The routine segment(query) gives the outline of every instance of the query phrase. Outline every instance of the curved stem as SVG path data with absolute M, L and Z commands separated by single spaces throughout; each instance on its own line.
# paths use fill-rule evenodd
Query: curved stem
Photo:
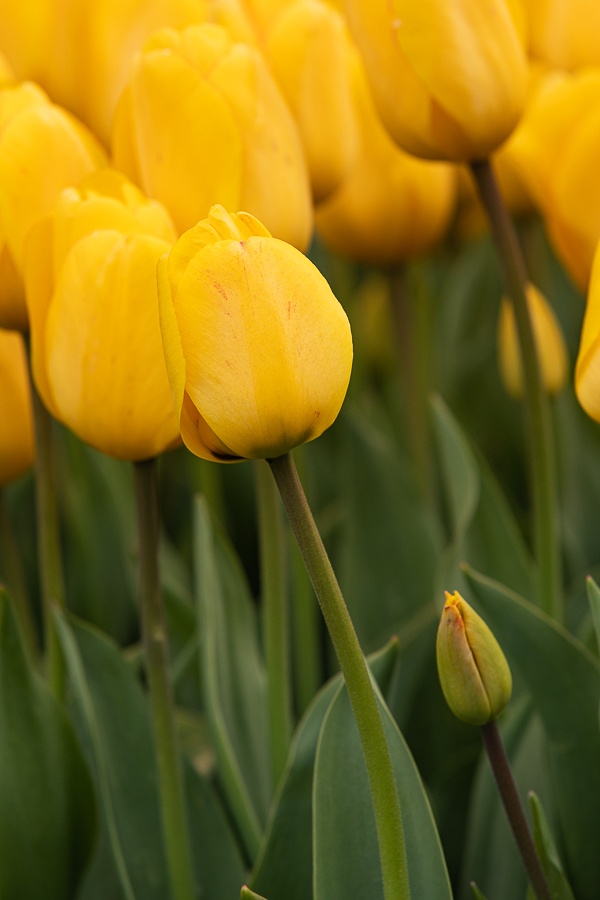
M 140 592 L 142 628 L 158 769 L 162 822 L 173 900 L 194 900 L 195 894 L 192 861 L 183 788 L 183 780 L 174 724 L 172 690 L 169 673 L 168 646 L 158 567 L 159 521 L 156 460 L 150 459 L 135 463 L 135 476 L 140 562 Z
M 57 697 L 62 697 L 65 677 L 64 664 L 53 617 L 53 608 L 63 609 L 65 605 L 65 595 L 61 552 L 57 484 L 57 472 L 55 426 L 54 420 L 43 404 L 33 384 L 32 395 L 36 446 L 35 485 L 37 516 L 37 531 L 42 603 L 45 638 L 47 672 L 51 687 Z
M 492 721 L 480 728 L 481 735 L 508 819 L 532 887 L 538 900 L 552 900 L 552 896 L 540 861 L 518 792 L 501 737 L 496 722 Z
M 339 586 L 302 488 L 290 453 L 269 462 L 323 613 L 343 674 L 359 732 L 367 769 L 376 822 L 385 900 L 409 900 L 410 892 L 404 835 L 398 796 L 389 748 L 377 699 L 366 662 Z
M 287 604 L 285 534 L 283 529 L 282 510 L 276 487 L 264 462 L 257 459 L 255 466 L 257 489 L 261 584 L 263 607 L 264 639 L 268 685 L 272 780 L 275 787 L 285 767 L 292 731 L 292 715 L 289 650 L 289 618 Z
M 533 330 L 526 297 L 527 272 L 515 231 L 499 192 L 489 159 L 472 163 L 471 167 L 482 202 L 486 208 L 514 310 L 523 366 L 528 413 L 531 455 L 535 548 L 539 572 L 539 601 L 543 610 L 560 621 L 563 617 L 562 583 L 558 527 L 559 523 L 555 447 L 548 399 L 543 386 Z

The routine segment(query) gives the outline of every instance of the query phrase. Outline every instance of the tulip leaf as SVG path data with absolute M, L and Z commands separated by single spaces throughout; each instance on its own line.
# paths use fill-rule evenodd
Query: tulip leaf
M 268 749 L 266 675 L 259 648 L 256 614 L 242 570 L 229 545 L 212 525 L 206 502 L 201 497 L 196 501 L 194 514 L 196 582 L 201 672 L 208 718 L 211 728 L 222 783 L 250 858 L 254 858 L 258 850 L 270 803 L 270 762 Z
M 467 569 L 466 576 L 473 592 L 483 608 L 485 617 L 500 643 L 512 667 L 519 671 L 531 695 L 547 736 L 551 778 L 560 824 L 559 837 L 576 896 L 582 900 L 593 900 L 597 895 L 597 886 L 600 882 L 600 858 L 595 844 L 600 822 L 600 731 L 598 727 L 598 703 L 600 696 L 600 664 L 578 640 L 534 606 L 501 585 Z
M 547 881 L 553 900 L 575 900 L 573 893 L 567 880 L 564 871 L 554 840 L 541 803 L 535 792 L 530 792 L 529 799 L 531 814 L 533 822 L 533 832 L 536 849 L 546 876 Z
M 600 588 L 592 577 L 587 577 L 586 584 L 587 594 L 592 616 L 592 621 L 598 646 L 600 649 Z
M 240 891 L 240 900 L 268 900 L 264 896 L 256 893 L 249 888 L 245 884 Z
M 450 519 L 451 542 L 444 555 L 439 573 L 439 593 L 444 589 L 462 588 L 462 576 L 455 566 L 464 559 L 516 590 L 531 596 L 534 590 L 533 565 L 522 536 L 508 503 L 485 461 L 472 445 L 441 398 L 432 398 L 432 414 L 439 452 L 443 483 L 447 494 Z
M 0 897 L 24 900 L 70 900 L 76 896 L 78 886 L 92 850 L 96 828 L 96 813 L 92 781 L 71 725 L 47 686 L 29 666 L 6 594 L 0 590 L 0 770 Z
M 365 763 L 358 732 L 345 686 L 341 684 L 328 709 L 321 729 L 315 764 L 313 796 L 314 848 L 314 900 L 345 900 L 367 897 L 371 900 L 380 900 L 384 897 L 374 817 Z M 431 809 L 417 769 L 401 734 L 381 697 L 380 708 L 394 767 L 404 827 L 411 893 L 413 897 L 426 897 L 430 900 L 450 900 L 452 895 L 444 858 Z
M 490 900 L 503 900 L 507 897 L 521 897 L 525 894 L 527 882 L 526 874 L 486 755 L 481 754 L 472 789 L 462 869 L 462 880 L 465 885 L 473 879 L 485 888 Z M 529 697 L 521 697 L 519 701 L 512 703 L 499 720 L 500 733 L 510 762 L 520 796 L 524 798 L 530 790 L 534 789 L 546 797 L 552 797 L 552 787 L 549 782 L 545 733 L 539 717 L 535 715 Z M 465 897 L 470 894 L 465 886 L 461 896 Z
M 286 767 L 275 800 L 256 865 L 250 882 L 252 887 L 272 897 L 284 897 L 288 900 L 304 900 L 312 895 L 313 846 L 312 831 L 312 789 L 314 764 L 318 740 L 323 720 L 333 698 L 341 683 L 340 673 L 330 679 L 314 698 L 299 724 L 293 739 Z M 392 679 L 398 659 L 398 642 L 393 638 L 384 648 L 368 657 L 368 664 L 382 691 L 386 691 Z
M 341 587 L 362 645 L 369 650 L 379 646 L 404 623 L 431 602 L 434 570 L 439 548 L 434 524 L 425 508 L 408 467 L 387 435 L 365 416 L 356 413 L 343 419 L 343 427 L 337 429 L 337 439 L 343 442 L 335 475 L 343 486 L 344 505 L 342 521 L 335 536 L 333 560 Z
M 476 883 L 472 882 L 470 885 L 472 893 L 477 900 L 488 900 L 478 887 Z

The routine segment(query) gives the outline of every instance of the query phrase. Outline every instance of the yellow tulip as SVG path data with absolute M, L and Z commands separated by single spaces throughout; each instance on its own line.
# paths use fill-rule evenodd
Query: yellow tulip
M 119 173 L 104 169 L 88 177 L 78 188 L 64 191 L 53 214 L 36 223 L 27 245 L 25 283 L 31 326 L 33 373 L 37 388 L 48 410 L 84 440 L 103 452 L 119 458 L 137 460 L 157 455 L 178 441 L 178 426 L 173 412 L 160 335 L 156 274 L 157 260 L 172 247 L 176 235 L 166 211 L 155 201 L 148 200 Z
M 600 65 L 600 46 L 598 40 L 600 29 L 600 4 L 595 0 L 524 0 L 528 18 L 529 48 L 532 57 L 543 61 L 556 68 L 571 70 Z
M 68 113 L 50 102 L 44 92 L 33 84 L 25 84 L 0 90 L 0 249 L 0 326 L 27 330 L 27 315 L 21 280 L 25 243 L 32 225 L 41 217 L 51 211 L 62 190 L 106 162 L 105 155 L 91 134 Z
M 354 51 L 343 17 L 322 0 L 298 0 L 287 5 L 271 25 L 265 37 L 264 47 L 267 60 L 295 118 L 308 162 L 314 200 L 318 202 L 326 197 L 343 182 L 357 156 L 359 139 L 357 118 L 353 96 L 351 68 Z
M 353 36 L 362 54 L 377 107 L 384 123 L 396 141 L 408 152 L 427 158 L 467 161 L 484 158 L 504 141 L 517 123 L 524 105 L 527 74 L 526 56 L 523 47 L 523 13 L 518 0 L 344 0 L 343 4 Z
M 497 718 L 510 699 L 512 691 L 512 676 L 505 657 L 493 634 L 487 625 L 457 591 L 452 594 L 445 592 L 446 599 L 437 634 L 436 647 L 438 671 L 444 696 L 452 712 L 461 720 L 478 727 Z
M 6 485 L 19 477 L 32 465 L 34 457 L 34 444 L 30 386 L 26 353 L 23 337 L 19 333 L 0 329 L 0 486 Z
M 549 303 L 540 291 L 530 283 L 527 287 L 527 298 L 544 389 L 550 395 L 554 395 L 564 388 L 568 373 L 568 359 L 565 341 L 558 321 Z M 513 306 L 509 299 L 504 298 L 502 302 L 498 327 L 498 351 L 501 375 L 507 391 L 516 398 L 523 398 L 525 391 L 520 349 Z
M 231 462 L 243 459 L 276 457 L 320 435 L 336 418 L 347 390 L 352 360 L 352 343 L 348 319 L 322 275 L 297 249 L 273 237 L 261 223 L 248 213 L 229 214 L 220 206 L 214 206 L 208 218 L 182 236 L 169 255 L 159 263 L 159 292 L 164 350 L 183 441 L 195 455 L 214 461 Z
M 600 244 L 594 259 L 590 282 L 577 362 L 575 372 L 575 388 L 579 402 L 588 415 L 596 421 L 600 422 Z
M 316 229 L 329 249 L 358 260 L 373 264 L 388 264 L 423 254 L 442 238 L 454 208 L 456 178 L 452 167 L 446 164 L 415 159 L 397 147 L 384 128 L 376 112 L 360 59 L 354 57 L 353 82 L 357 112 L 360 118 L 361 142 L 357 160 L 345 181 L 335 193 L 317 207 L 315 218 Z
M 149 41 L 138 60 L 130 82 L 122 96 L 115 119 L 113 147 L 116 165 L 168 208 L 180 232 L 207 215 L 212 204 L 219 201 L 230 208 L 244 208 L 260 217 L 275 235 L 305 250 L 312 228 L 311 195 L 306 165 L 295 124 L 274 80 L 258 51 L 249 45 L 233 42 L 224 28 L 206 23 L 180 31 L 162 30 Z
M 527 113 L 527 126 L 518 142 L 519 163 L 529 189 L 543 215 L 552 244 L 576 284 L 584 291 L 587 287 L 593 258 L 600 233 L 600 184 L 596 176 L 598 156 L 600 152 L 600 68 L 569 75 L 556 73 L 549 75 Z

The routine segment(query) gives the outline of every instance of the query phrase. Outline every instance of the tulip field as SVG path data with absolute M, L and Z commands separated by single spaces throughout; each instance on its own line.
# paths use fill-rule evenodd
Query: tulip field
M 597 900 L 600 895 L 600 206 L 600 4 L 590 0 L 98 0 L 4 0 L 0 6 L 0 900 Z

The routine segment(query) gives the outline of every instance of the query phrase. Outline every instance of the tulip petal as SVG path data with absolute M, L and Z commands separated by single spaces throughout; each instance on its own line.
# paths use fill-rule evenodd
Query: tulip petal
M 34 454 L 33 422 L 31 407 L 31 397 L 25 346 L 21 334 L 15 332 L 0 330 L 0 486 L 6 485 L 20 476 L 32 465 Z
M 115 231 L 100 231 L 86 236 L 73 246 L 61 269 L 47 319 L 46 344 L 48 376 L 60 418 L 82 438 L 107 454 L 126 459 L 140 459 L 156 455 L 177 442 L 178 425 L 173 409 L 161 342 L 156 281 L 156 263 L 169 248 L 169 244 L 154 237 L 139 235 L 124 237 Z

